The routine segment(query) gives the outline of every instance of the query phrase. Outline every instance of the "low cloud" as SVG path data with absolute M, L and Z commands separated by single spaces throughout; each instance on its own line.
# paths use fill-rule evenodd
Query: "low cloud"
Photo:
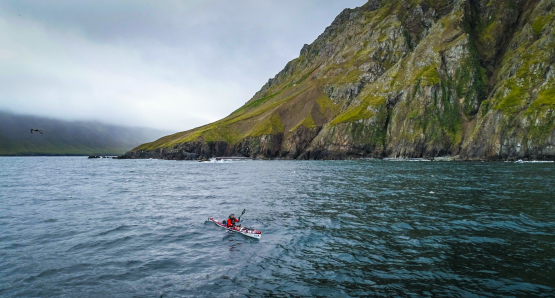
M 202 1 L 6 1 L 0 3 L 0 92 L 0 108 L 15 112 L 73 120 L 94 120 L 132 126 L 142 126 L 179 131 L 190 129 L 226 116 L 246 102 L 267 80 L 281 70 L 288 61 L 297 57 L 302 45 L 313 41 L 343 8 L 363 5 L 366 1 L 315 1 L 223 1 Z

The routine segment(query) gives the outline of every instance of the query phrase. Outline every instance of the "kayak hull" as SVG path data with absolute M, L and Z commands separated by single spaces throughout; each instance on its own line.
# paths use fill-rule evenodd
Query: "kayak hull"
M 261 232 L 257 230 L 241 227 L 227 227 L 227 225 L 214 219 L 215 218 L 208 218 L 208 220 L 213 222 L 217 225 L 228 230 L 239 233 L 252 238 L 259 239 L 261 238 Z

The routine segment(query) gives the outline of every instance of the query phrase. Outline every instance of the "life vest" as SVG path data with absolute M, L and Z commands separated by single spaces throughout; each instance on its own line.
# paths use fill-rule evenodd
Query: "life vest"
M 239 222 L 239 219 L 235 218 L 231 219 L 233 218 L 228 218 L 227 222 L 227 226 L 230 227 L 234 226 L 236 222 Z

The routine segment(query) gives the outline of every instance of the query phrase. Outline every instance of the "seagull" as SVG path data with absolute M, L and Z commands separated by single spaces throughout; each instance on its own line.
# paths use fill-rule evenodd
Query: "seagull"
M 43 134 L 42 130 L 36 129 L 32 129 L 30 130 L 32 134 L 34 131 L 41 133 L 39 134 Z

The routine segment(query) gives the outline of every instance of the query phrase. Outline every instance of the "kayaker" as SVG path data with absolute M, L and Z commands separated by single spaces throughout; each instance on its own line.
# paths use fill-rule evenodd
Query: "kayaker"
M 234 214 L 231 214 L 228 219 L 227 222 L 227 226 L 230 227 L 235 227 L 235 223 L 240 221 L 238 220 L 240 219 L 235 218 Z

